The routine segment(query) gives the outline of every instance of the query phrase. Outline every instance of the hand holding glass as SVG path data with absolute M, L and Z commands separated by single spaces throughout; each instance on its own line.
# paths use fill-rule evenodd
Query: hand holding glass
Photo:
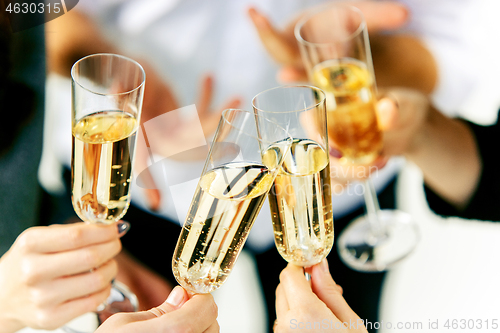
M 286 157 L 269 193 L 269 198 L 276 245 L 279 252 L 286 261 L 299 266 L 308 267 L 318 263 L 327 256 L 333 245 L 334 235 L 328 145 L 325 102 L 325 95 L 319 88 L 307 86 L 288 86 L 274 88 L 263 92 L 254 97 L 253 104 L 255 113 L 281 125 L 288 130 L 293 139 L 290 152 Z
M 109 224 L 118 221 L 126 214 L 130 201 L 130 190 L 137 129 L 138 129 L 144 91 L 145 77 L 144 69 L 136 62 L 123 56 L 111 54 L 94 54 L 81 59 L 75 63 L 71 70 L 72 84 L 72 123 L 73 147 L 71 165 L 71 175 L 72 203 L 77 214 L 84 222 Z M 99 312 L 104 317 L 118 311 L 137 311 L 137 298 L 124 287 L 115 284 L 111 296 Z
M 295 31 L 302 57 L 311 82 L 325 91 L 328 120 L 328 133 L 331 140 L 332 149 L 337 151 L 341 154 L 340 162 L 345 165 L 368 165 L 381 155 L 383 144 L 383 136 L 378 124 L 376 110 L 376 86 L 366 24 L 362 14 L 356 7 L 340 4 L 329 4 L 307 15 L 297 23 Z M 367 271 L 382 271 L 410 253 L 419 241 L 416 225 L 408 214 L 398 211 L 380 210 L 375 190 L 369 178 L 365 183 L 364 193 L 367 215 L 350 224 L 341 234 L 337 244 L 341 258 L 348 265 L 358 270 Z
M 194 293 L 209 293 L 217 289 L 225 282 L 233 267 L 270 188 L 290 147 L 291 139 L 284 129 L 261 116 L 243 110 L 229 109 L 223 113 L 187 216 L 175 250 L 172 263 L 174 276 L 181 286 Z

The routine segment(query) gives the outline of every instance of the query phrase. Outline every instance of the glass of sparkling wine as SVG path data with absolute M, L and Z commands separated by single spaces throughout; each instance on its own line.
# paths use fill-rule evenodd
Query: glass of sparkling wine
M 251 112 L 234 109 L 228 109 L 223 112 L 200 179 L 175 249 L 172 263 L 174 276 L 181 286 L 193 293 L 209 293 L 220 287 L 228 277 L 247 238 L 249 232 L 264 202 L 267 194 L 287 154 L 291 144 L 291 139 L 287 131 L 277 124 Z
M 75 211 L 82 220 L 88 223 L 100 223 L 107 224 L 116 222 L 124 216 L 129 206 L 136 136 L 141 112 L 145 81 L 145 74 L 141 65 L 130 59 L 116 54 L 94 54 L 78 60 L 71 69 L 72 85 L 72 146 L 71 175 L 72 203 Z M 114 282 L 110 298 L 97 310 L 101 322 L 114 312 L 128 312 L 137 310 L 137 298 L 124 285 Z
M 376 85 L 366 23 L 360 10 L 356 7 L 343 4 L 330 4 L 309 13 L 298 22 L 295 28 L 295 34 L 310 81 L 325 92 L 327 109 L 328 131 L 332 152 L 341 153 L 340 163 L 345 167 L 371 164 L 380 154 L 383 147 L 383 136 L 378 124 L 376 109 Z M 394 210 L 380 210 L 375 190 L 371 181 L 367 179 L 364 183 L 364 194 L 367 214 L 350 224 L 340 235 L 337 244 L 341 258 L 348 266 L 361 271 L 383 271 L 409 254 L 415 247 L 419 239 L 417 226 L 408 214 Z
M 268 195 L 277 250 L 287 262 L 300 266 L 307 267 L 317 264 L 329 254 L 333 245 L 334 235 L 328 145 L 325 95 L 322 90 L 311 86 L 285 86 L 271 89 L 256 95 L 253 100 L 253 107 L 256 114 L 263 116 L 287 129 L 293 139 L 291 148 L 282 165 Z M 310 277 L 306 272 L 306 278 Z

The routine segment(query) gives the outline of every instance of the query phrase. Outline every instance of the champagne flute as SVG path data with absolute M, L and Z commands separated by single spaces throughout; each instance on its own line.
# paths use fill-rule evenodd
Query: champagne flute
M 249 232 L 264 202 L 267 194 L 291 145 L 289 134 L 279 125 L 251 112 L 234 109 L 228 109 L 223 112 L 200 179 L 175 249 L 172 264 L 174 276 L 181 286 L 193 293 L 209 293 L 220 287 L 228 277 L 247 238 Z
M 270 89 L 255 96 L 252 103 L 255 113 L 265 117 L 287 129 L 293 138 L 289 154 L 287 155 L 268 195 L 270 206 L 276 246 L 280 254 L 287 262 L 307 268 L 320 262 L 330 253 L 334 240 L 334 236 L 328 144 L 325 95 L 322 90 L 311 86 L 285 86 Z M 310 279 L 310 275 L 306 271 L 306 278 Z
M 372 163 L 381 153 L 383 146 L 383 136 L 378 124 L 376 110 L 376 85 L 366 23 L 360 10 L 356 7 L 343 4 L 330 4 L 308 14 L 299 21 L 295 28 L 295 34 L 309 78 L 312 83 L 325 91 L 326 97 L 328 124 L 328 134 L 331 140 L 332 150 L 337 150 L 341 155 L 340 162 L 346 166 L 364 165 Z M 337 244 L 341 258 L 348 266 L 361 271 L 382 271 L 407 256 L 415 247 L 419 238 L 417 226 L 409 214 L 395 210 L 380 210 L 376 192 L 371 181 L 367 179 L 364 183 L 364 195 L 367 215 L 351 223 L 340 235 Z
M 77 215 L 85 222 L 109 224 L 118 221 L 126 214 L 130 201 L 130 189 L 132 178 L 132 168 L 136 143 L 136 135 L 139 124 L 144 91 L 145 73 L 140 64 L 128 58 L 113 54 L 94 54 L 78 60 L 71 69 L 72 87 L 72 148 L 71 171 L 72 204 Z M 111 294 L 107 301 L 97 309 L 99 324 L 113 313 L 137 311 L 137 297 L 123 285 L 113 281 Z

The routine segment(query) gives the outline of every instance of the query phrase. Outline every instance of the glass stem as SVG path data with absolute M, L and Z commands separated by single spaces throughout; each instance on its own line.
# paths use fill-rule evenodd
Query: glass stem
M 366 208 L 366 215 L 371 227 L 372 235 L 377 238 L 381 237 L 383 233 L 383 226 L 379 219 L 379 214 L 380 208 L 375 189 L 370 179 L 366 179 L 364 182 L 364 196 Z

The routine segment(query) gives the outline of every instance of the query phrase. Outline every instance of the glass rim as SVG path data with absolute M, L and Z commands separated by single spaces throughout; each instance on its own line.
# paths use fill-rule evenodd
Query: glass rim
M 96 95 L 105 96 L 117 96 L 129 94 L 133 92 L 138 90 L 145 85 L 146 75 L 145 71 L 141 64 L 131 58 L 122 55 L 111 53 L 95 53 L 97 54 L 92 54 L 81 58 L 74 63 L 71 68 L 71 78 L 73 82 L 74 82 L 83 89 L 87 91 Z M 140 83 L 134 88 L 127 91 L 116 93 L 104 93 L 95 91 L 85 86 L 75 77 L 76 65 L 90 58 L 100 57 L 101 56 L 108 56 L 116 58 L 120 58 L 125 60 L 136 65 L 140 70 L 142 74 L 142 79 Z
M 352 5 L 336 3 L 330 3 L 311 10 L 297 22 L 294 28 L 294 34 L 296 39 L 300 44 L 312 46 L 317 47 L 327 47 L 331 45 L 336 42 L 342 42 L 350 40 L 361 34 L 363 30 L 367 28 L 366 21 L 364 15 L 360 9 Z M 355 31 L 346 37 L 344 38 L 329 42 L 317 43 L 309 41 L 303 38 L 300 32 L 305 23 L 310 20 L 314 16 L 324 11 L 325 8 L 332 8 L 335 7 L 340 7 L 347 8 L 355 12 L 361 17 L 361 21 L 359 25 Z
M 293 137 L 291 135 L 287 130 L 277 123 L 263 116 L 247 110 L 233 108 L 231 109 L 225 109 L 222 113 L 221 118 L 223 121 L 225 123 L 249 137 L 253 138 L 261 142 L 268 143 L 274 143 L 277 141 L 273 141 L 273 142 L 260 138 L 248 133 L 242 129 L 236 126 L 227 118 L 227 114 L 231 112 L 235 112 L 244 113 L 248 114 L 252 116 L 256 116 L 274 125 L 278 128 L 283 131 L 286 136 L 282 139 L 290 143 L 293 141 Z M 216 132 L 215 137 L 218 136 Z
M 282 85 L 265 90 L 259 93 L 252 98 L 252 107 L 256 110 L 260 112 L 268 113 L 273 114 L 277 114 L 294 113 L 306 111 L 316 108 L 320 105 L 326 101 L 326 95 L 324 91 L 318 87 L 311 85 Z M 321 92 L 322 96 L 321 100 L 313 105 L 300 109 L 285 111 L 270 111 L 257 107 L 255 102 L 258 97 L 264 94 L 274 90 L 282 90 L 286 88 L 307 88 L 312 90 Z

